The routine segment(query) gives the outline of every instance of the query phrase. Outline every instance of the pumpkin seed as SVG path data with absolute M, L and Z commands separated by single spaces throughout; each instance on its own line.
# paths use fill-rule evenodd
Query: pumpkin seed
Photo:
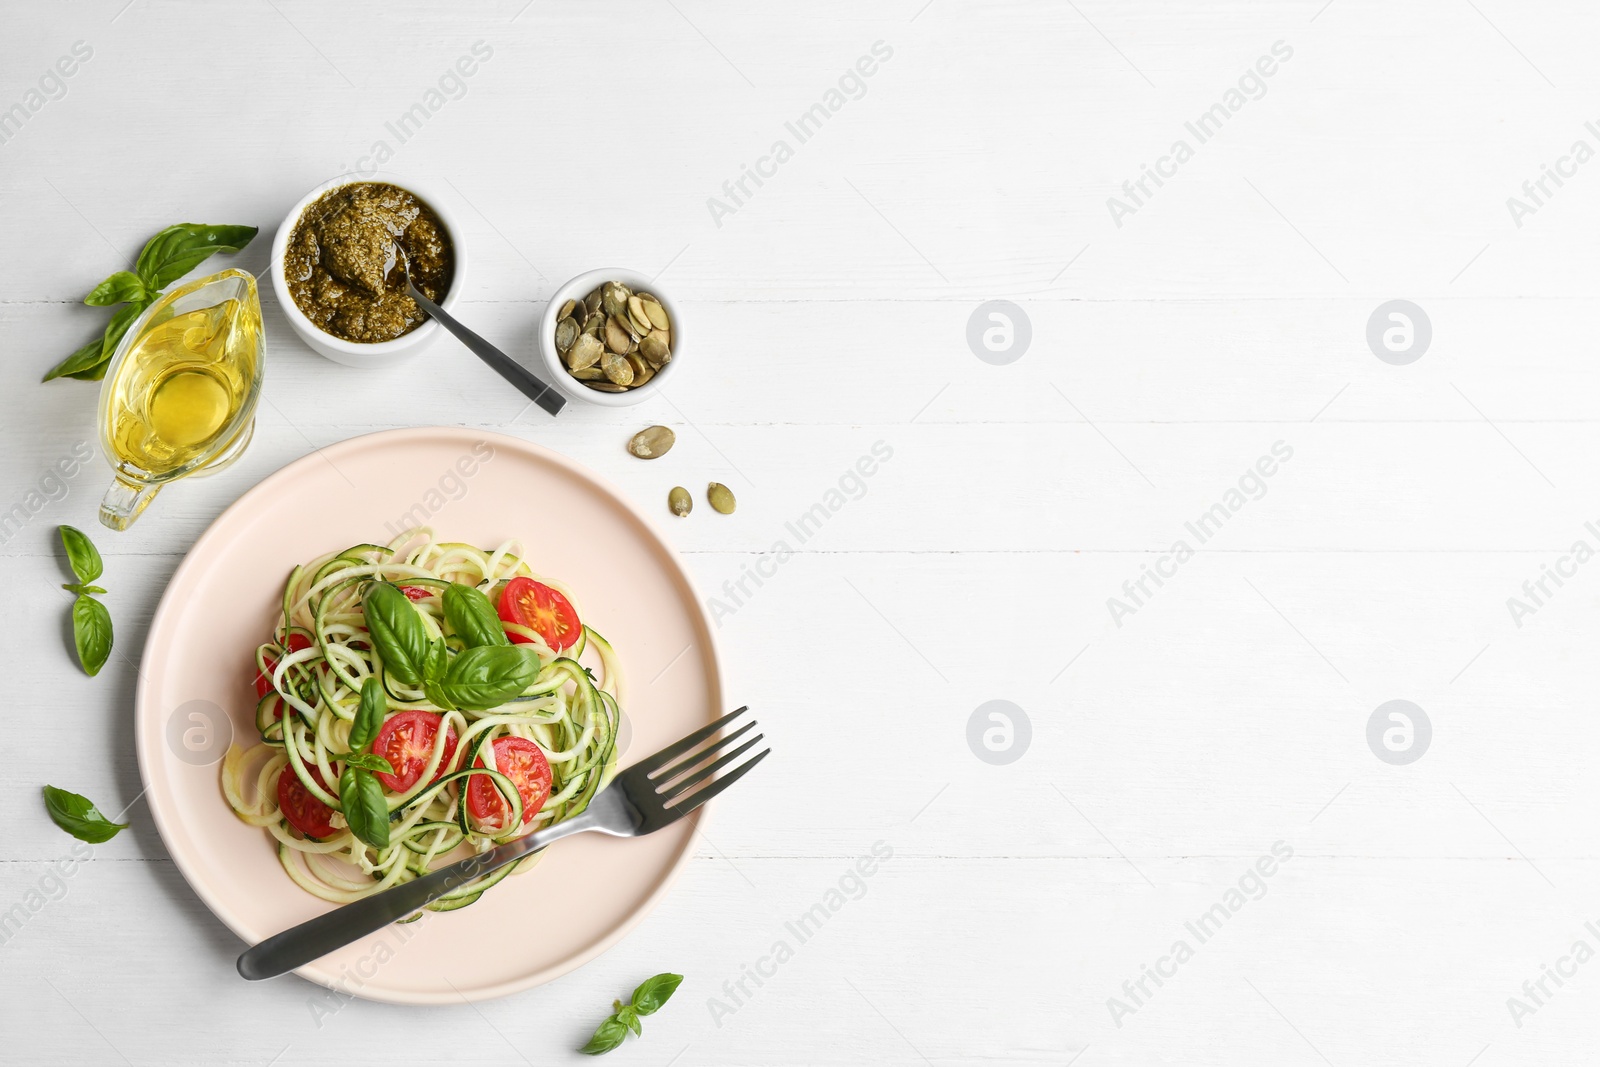
M 599 311 L 601 307 L 603 298 L 602 287 L 598 287 L 584 297 L 584 302 L 586 313 L 591 316 Z
M 571 316 L 577 303 L 576 300 L 569 299 L 562 304 L 557 317 L 558 319 L 565 319 Z
M 601 306 L 608 316 L 617 316 L 625 311 L 630 294 L 626 287 L 616 282 L 606 283 L 603 289 Z
M 644 296 L 640 298 L 643 309 L 650 323 L 655 329 L 666 330 L 669 325 L 669 318 L 663 306 L 652 297 Z
M 601 365 L 606 377 L 613 384 L 625 387 L 631 385 L 634 377 L 632 368 L 625 356 L 612 352 L 607 352 L 602 356 Z
M 582 381 L 602 381 L 606 380 L 603 370 L 597 365 L 592 366 L 569 372 L 576 379 Z
M 713 509 L 722 514 L 732 514 L 736 507 L 736 501 L 732 492 L 724 484 L 712 482 L 708 484 L 707 494 L 708 500 Z
M 628 320 L 636 337 L 641 337 L 652 331 L 653 325 L 649 319 L 641 302 L 636 296 L 629 299 L 628 310 Z
M 578 336 L 566 354 L 566 361 L 570 370 L 577 371 L 593 366 L 601 360 L 605 347 L 592 335 L 586 333 Z
M 654 425 L 638 432 L 628 441 L 628 451 L 635 456 L 644 459 L 657 458 L 667 453 L 675 444 L 675 433 L 671 428 L 660 425 Z
M 668 501 L 670 510 L 679 517 L 687 516 L 692 509 L 692 498 L 689 492 L 683 487 L 675 487 L 669 491 Z
M 564 353 L 571 347 L 579 332 L 577 323 L 571 317 L 562 317 L 558 323 L 555 333 L 555 341 L 558 352 Z
M 608 381 L 585 381 L 584 384 L 589 388 L 598 391 L 613 393 L 620 393 L 628 391 L 627 387 L 615 384 Z
M 619 322 L 615 316 L 607 320 L 605 327 L 605 344 L 612 352 L 625 355 L 628 351 L 632 341 L 628 332 Z
M 664 357 L 668 355 L 668 347 L 664 339 L 656 332 L 652 332 L 641 339 L 639 349 L 642 355 L 653 363 L 659 364 L 665 361 Z
M 637 387 L 646 383 L 656 374 L 656 368 L 641 356 L 637 354 L 631 354 L 627 357 L 634 370 L 634 379 L 633 386 Z

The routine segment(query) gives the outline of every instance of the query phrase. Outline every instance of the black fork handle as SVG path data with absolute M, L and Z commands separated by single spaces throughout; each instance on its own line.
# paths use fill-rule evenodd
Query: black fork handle
M 550 415 L 558 415 L 565 405 L 565 397 L 537 376 L 513 360 L 492 344 L 457 320 L 438 305 L 419 292 L 414 284 L 408 284 L 409 295 L 433 318 L 497 373 Z

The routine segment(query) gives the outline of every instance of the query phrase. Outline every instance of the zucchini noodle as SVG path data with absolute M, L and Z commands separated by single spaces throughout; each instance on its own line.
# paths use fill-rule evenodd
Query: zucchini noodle
M 407 686 L 386 669 L 365 623 L 364 594 L 375 581 L 402 585 L 431 639 L 458 654 L 466 644 L 447 621 L 442 596 L 451 583 L 469 584 L 497 603 L 504 584 L 514 578 L 532 578 L 577 604 L 571 589 L 533 572 L 516 540 L 490 550 L 435 540 L 431 528 L 405 531 L 387 545 L 361 544 L 293 568 L 283 592 L 281 612 L 271 639 L 255 651 L 259 698 L 255 719 L 262 743 L 247 750 L 232 746 L 222 764 L 221 786 L 227 802 L 242 822 L 268 830 L 286 874 L 302 889 L 332 903 L 349 903 L 581 813 L 615 772 L 621 678 L 615 654 L 606 639 L 585 625 L 572 645 L 557 652 L 536 629 L 505 621 L 502 628 L 538 655 L 538 677 L 520 693 L 487 710 L 463 710 L 435 705 L 422 687 Z M 382 682 L 385 721 L 419 710 L 438 717 L 426 764 L 408 790 L 382 790 L 389 813 L 389 846 L 380 849 L 355 836 L 342 813 L 338 785 L 352 751 L 348 740 L 369 678 Z M 533 742 L 547 760 L 551 779 L 547 799 L 527 818 L 515 783 L 496 767 L 494 742 L 506 737 Z M 279 780 L 286 775 L 331 811 L 332 834 L 318 839 L 298 831 L 279 805 Z M 539 853 L 459 888 L 426 907 L 444 912 L 469 905 L 494 884 L 537 861 Z M 481 777 L 493 787 L 500 807 L 480 820 L 465 799 L 469 784 Z M 446 756 L 450 734 L 457 744 Z

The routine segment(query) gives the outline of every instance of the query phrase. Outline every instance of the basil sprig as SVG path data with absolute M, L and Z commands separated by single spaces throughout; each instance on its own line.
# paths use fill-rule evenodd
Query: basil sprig
M 499 706 L 527 689 L 538 677 L 541 665 L 537 655 L 529 646 L 487 645 L 467 649 L 451 658 L 444 673 L 428 691 L 431 698 L 440 696 L 444 701 L 435 700 L 441 707 L 477 711 L 485 711 Z
M 102 379 L 107 366 L 121 339 L 133 322 L 154 300 L 154 296 L 146 295 L 124 306 L 115 313 L 104 331 L 103 337 L 88 342 L 50 370 L 42 380 L 46 382 L 61 377 L 92 381 Z
M 600 1024 L 588 1043 L 580 1049 L 581 1053 L 595 1055 L 606 1053 L 621 1045 L 629 1031 L 642 1036 L 641 1016 L 653 1014 L 671 997 L 683 979 L 682 974 L 662 973 L 649 978 L 634 991 L 631 1002 L 626 1005 L 614 1000 L 614 1013 Z
M 108 611 L 102 603 L 86 592 L 78 595 L 72 606 L 72 615 L 75 649 L 83 670 L 91 677 L 97 675 L 107 661 L 113 645 L 113 625 Z
M 387 700 L 381 683 L 373 676 L 363 682 L 359 705 L 349 736 L 350 753 L 344 757 L 344 767 L 338 783 L 340 805 L 352 833 L 362 841 L 379 849 L 388 847 L 390 840 L 390 814 L 381 783 L 374 776 L 374 772 L 394 774 L 393 765 L 384 756 L 362 751 L 378 734 L 387 711 Z
M 96 676 L 107 661 L 113 645 L 113 626 L 108 610 L 91 594 L 103 594 L 105 590 L 92 582 L 103 574 L 103 560 L 88 537 L 74 527 L 61 525 L 59 532 L 70 568 L 78 580 L 73 583 L 64 583 L 63 588 L 77 595 L 71 610 L 75 650 L 83 670 L 90 676 Z
M 459 707 L 443 688 L 444 681 L 448 674 L 451 661 L 446 644 L 442 639 L 435 639 L 424 660 L 422 686 L 428 700 L 443 710 L 455 710 Z
M 442 599 L 446 621 L 467 647 L 506 645 L 511 643 L 503 628 L 497 611 L 489 597 L 475 587 L 461 583 L 454 583 L 444 590 Z
M 418 611 L 408 597 L 395 585 L 385 582 L 372 582 L 364 594 L 365 621 L 374 646 L 387 671 L 403 684 L 413 686 L 421 684 L 423 663 L 429 652 L 431 644 L 426 627 Z
M 143 300 L 150 295 L 143 280 L 137 274 L 127 271 L 118 271 L 109 276 L 85 297 L 83 303 L 92 306 L 108 306 L 120 303 Z
M 451 654 L 442 638 L 435 640 L 424 658 L 422 687 L 428 700 L 443 710 L 485 711 L 500 706 L 532 685 L 541 670 L 537 653 L 527 646 L 487 645 L 469 648 L 458 654 Z
M 374 677 L 368 677 L 363 684 L 357 713 L 353 722 L 348 741 L 351 752 L 358 752 L 374 740 L 381 728 L 387 712 L 387 700 L 381 683 Z M 387 769 L 387 773 L 392 773 L 392 769 Z
M 73 526 L 61 525 L 59 531 L 70 567 L 80 583 L 91 583 L 103 574 L 103 561 L 96 548 L 87 536 Z
M 48 371 L 43 381 L 64 377 L 85 380 L 100 380 L 121 339 L 135 319 L 160 296 L 161 290 L 218 251 L 236 253 L 248 245 L 257 232 L 256 226 L 184 224 L 171 225 L 150 239 L 142 249 L 133 271 L 119 270 L 100 282 L 84 299 L 91 307 L 124 304 L 112 317 L 102 336 L 84 345 Z
M 422 687 L 429 700 L 440 708 L 480 711 L 499 706 L 533 684 L 540 670 L 539 658 L 531 647 L 510 645 L 486 596 L 475 589 L 459 584 L 447 589 L 443 597 L 448 623 L 469 647 L 453 655 L 442 639 L 431 639 L 418 608 L 397 586 L 386 582 L 372 582 L 363 597 L 366 625 L 375 649 L 388 672 L 404 685 Z
M 392 773 L 394 769 L 381 757 L 368 755 L 350 757 L 340 777 L 338 790 L 341 808 L 352 833 L 362 841 L 378 849 L 387 848 L 390 842 L 390 825 L 389 810 L 381 784 L 374 776 L 370 768 Z
M 248 245 L 258 231 L 257 227 L 237 225 L 210 225 L 183 223 L 170 226 L 153 237 L 142 249 L 135 268 L 138 276 L 151 291 L 158 291 L 180 278 L 216 252 L 236 253 Z
M 639 1015 L 647 1015 L 655 1013 L 671 997 L 683 980 L 682 974 L 662 973 L 649 978 L 635 990 L 632 1000 L 632 1006 Z
M 102 587 L 91 583 L 102 573 L 103 567 L 100 555 L 88 538 L 79 531 L 69 526 L 61 526 L 59 530 L 69 559 L 69 563 L 78 581 L 63 584 L 62 588 L 75 594 L 103 594 L 107 591 Z
M 110 821 L 84 796 L 47 785 L 42 789 L 48 815 L 58 827 L 78 839 L 93 844 L 102 843 L 109 840 L 129 824 Z

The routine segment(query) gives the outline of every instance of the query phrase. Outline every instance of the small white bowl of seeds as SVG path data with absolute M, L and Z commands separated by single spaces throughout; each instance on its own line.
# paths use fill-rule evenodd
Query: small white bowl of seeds
M 604 268 L 581 273 L 558 289 L 540 320 L 539 350 L 553 383 L 566 395 L 576 400 L 611 407 L 631 406 L 650 398 L 677 369 L 681 344 L 681 319 L 677 305 L 641 273 L 621 268 Z

